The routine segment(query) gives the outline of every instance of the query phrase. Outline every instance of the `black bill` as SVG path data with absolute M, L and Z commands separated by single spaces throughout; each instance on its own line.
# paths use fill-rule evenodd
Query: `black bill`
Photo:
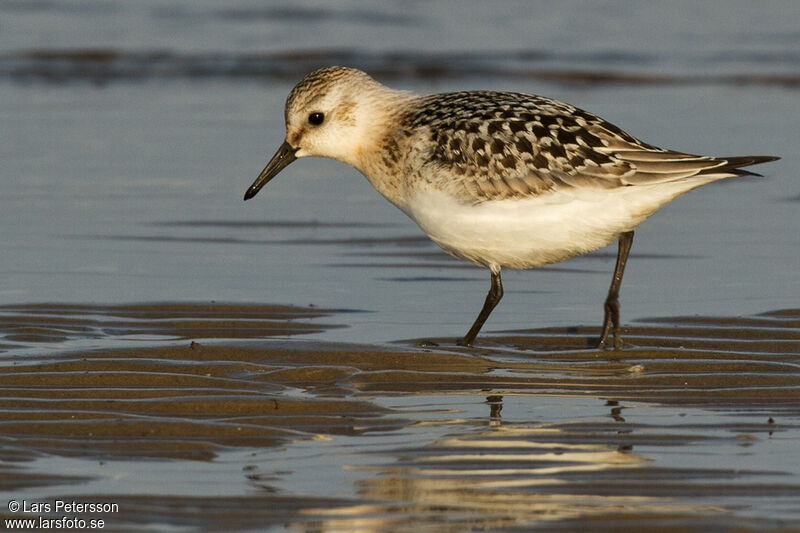
M 284 141 L 275 154 L 271 159 L 251 186 L 249 187 L 244 196 L 244 200 L 248 200 L 256 195 L 262 187 L 274 177 L 284 168 L 296 159 L 296 153 L 298 149 L 291 146 L 288 142 Z

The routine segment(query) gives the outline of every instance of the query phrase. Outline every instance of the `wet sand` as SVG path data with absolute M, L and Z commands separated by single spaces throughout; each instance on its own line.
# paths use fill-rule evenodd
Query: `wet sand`
M 315 340 L 312 334 L 344 323 L 349 312 L 288 306 L 156 304 L 123 306 L 68 305 L 19 305 L 0 308 L 0 411 L 0 490 L 14 498 L 116 502 L 121 511 L 104 517 L 115 530 L 138 527 L 153 530 L 164 524 L 196 530 L 266 529 L 272 526 L 301 530 L 390 531 L 453 531 L 539 527 L 551 530 L 747 531 L 800 528 L 800 473 L 797 444 L 800 410 L 800 310 L 792 309 L 745 317 L 675 317 L 631 322 L 624 330 L 625 350 L 602 352 L 587 348 L 598 328 L 546 328 L 485 335 L 474 350 L 457 347 L 452 339 L 416 339 L 384 345 L 358 345 Z
M 511 5 L 501 12 L 488 2 L 465 2 L 460 10 L 442 2 L 315 5 L 242 1 L 223 7 L 212 2 L 38 2 L 0 1 L 0 123 L 4 124 L 0 210 L 0 516 L 4 519 L 34 516 L 9 510 L 9 501 L 117 502 L 119 512 L 81 516 L 107 519 L 106 531 L 465 531 L 469 530 L 622 531 L 800 531 L 800 434 L 798 393 L 800 224 L 797 145 L 800 3 L 770 9 L 742 0 L 696 4 L 567 2 Z M 580 106 L 655 144 L 694 153 L 777 155 L 782 160 L 758 168 L 763 175 L 701 188 L 667 206 L 639 228 L 623 286 L 624 352 L 597 352 L 590 348 L 616 256 L 612 248 L 560 265 L 504 275 L 507 292 L 473 351 L 453 345 L 484 301 L 488 274 L 446 256 L 351 168 L 315 158 L 297 163 L 254 202 L 242 203 L 242 195 L 283 137 L 284 98 L 302 74 L 330 63 L 359 67 L 391 86 L 423 93 L 481 89 L 538 93 Z

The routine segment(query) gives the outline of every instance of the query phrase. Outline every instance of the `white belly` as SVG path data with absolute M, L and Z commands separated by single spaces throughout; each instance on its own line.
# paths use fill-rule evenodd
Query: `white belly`
M 675 197 L 707 182 L 706 180 L 687 181 L 596 190 L 556 192 L 533 198 L 492 201 L 474 205 L 465 204 L 440 191 L 431 189 L 417 190 L 403 209 L 433 241 L 450 254 L 485 267 L 524 269 L 562 261 L 599 249 L 616 241 L 621 233 L 632 230 L 657 209 Z

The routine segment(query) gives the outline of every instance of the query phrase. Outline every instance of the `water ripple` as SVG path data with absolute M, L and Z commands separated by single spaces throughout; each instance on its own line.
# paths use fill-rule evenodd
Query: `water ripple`
M 800 52 L 775 52 L 711 54 L 684 58 L 689 68 L 678 71 L 668 67 L 677 59 L 649 53 L 609 50 L 589 51 L 580 53 L 537 50 L 521 50 L 486 52 L 475 51 L 430 53 L 400 52 L 369 53 L 348 49 L 337 49 L 251 53 L 212 52 L 208 53 L 185 53 L 170 51 L 129 51 L 110 48 L 42 49 L 24 50 L 0 55 L 0 79 L 28 82 L 61 83 L 75 81 L 89 81 L 99 83 L 159 79 L 212 79 L 294 80 L 323 65 L 342 64 L 363 69 L 381 78 L 430 79 L 484 76 L 539 79 L 558 83 L 652 85 L 677 84 L 755 84 L 800 87 L 800 75 L 795 68 L 783 70 L 788 67 L 800 65 Z M 781 72 L 762 72 L 756 65 L 780 65 Z M 708 72 L 710 65 L 733 65 L 722 72 Z

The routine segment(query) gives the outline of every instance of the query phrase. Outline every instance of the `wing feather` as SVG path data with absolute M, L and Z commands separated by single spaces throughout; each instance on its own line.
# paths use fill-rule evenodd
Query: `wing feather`
M 468 202 L 477 203 L 492 200 L 530 197 L 549 193 L 557 189 L 602 189 L 660 183 L 701 177 L 717 179 L 752 174 L 739 168 L 778 159 L 770 156 L 752 156 L 717 158 L 667 150 L 646 144 L 600 118 L 570 105 L 542 97 L 514 93 L 469 92 L 432 95 L 411 119 L 412 124 L 431 145 L 424 165 L 435 184 Z

